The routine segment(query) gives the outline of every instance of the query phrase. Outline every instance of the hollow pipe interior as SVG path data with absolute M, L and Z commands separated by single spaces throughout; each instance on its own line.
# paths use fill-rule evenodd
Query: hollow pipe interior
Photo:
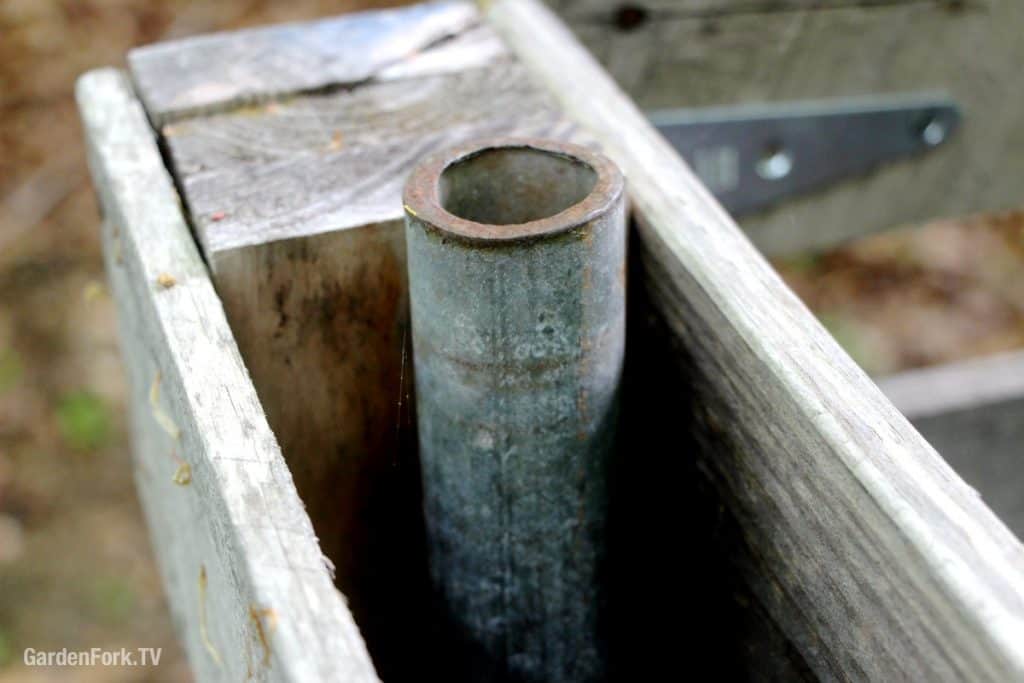
M 494 225 L 521 224 L 553 216 L 582 201 L 594 188 L 598 174 L 586 162 L 554 151 L 529 147 L 499 147 L 487 149 L 460 159 L 443 170 L 440 177 L 438 192 L 441 206 L 453 215 L 475 222 Z

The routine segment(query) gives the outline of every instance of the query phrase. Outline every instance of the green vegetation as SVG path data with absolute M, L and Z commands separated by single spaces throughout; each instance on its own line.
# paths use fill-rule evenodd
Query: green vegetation
M 60 400 L 56 410 L 56 417 L 59 430 L 64 442 L 72 449 L 82 451 L 92 450 L 106 443 L 111 432 L 111 422 L 108 410 L 101 399 L 84 390 L 66 395 Z

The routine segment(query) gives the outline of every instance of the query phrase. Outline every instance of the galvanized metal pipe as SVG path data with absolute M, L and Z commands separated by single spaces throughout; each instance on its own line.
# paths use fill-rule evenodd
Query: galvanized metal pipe
M 427 158 L 412 172 L 404 193 L 418 419 L 426 518 L 433 578 L 473 680 L 510 681 L 590 681 L 602 679 L 607 661 L 602 635 L 605 597 L 602 585 L 607 499 L 607 465 L 614 443 L 625 334 L 625 201 L 623 176 L 609 159 L 579 147 L 542 140 L 500 139 L 472 143 Z

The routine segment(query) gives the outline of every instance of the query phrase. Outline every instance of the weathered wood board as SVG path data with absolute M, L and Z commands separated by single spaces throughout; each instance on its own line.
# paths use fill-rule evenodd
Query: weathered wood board
M 138 48 L 129 53 L 129 63 L 142 100 L 154 123 L 159 125 L 191 115 L 265 101 L 274 97 L 363 82 L 430 46 L 441 42 L 479 20 L 469 4 L 437 2 L 397 10 L 370 12 L 311 22 L 288 24 L 200 36 Z
M 1019 537 L 1024 537 L 1024 353 L 1018 352 L 911 370 L 878 379 L 880 388 L 962 477 L 979 492 L 984 500 Z
M 687 429 L 695 440 L 696 466 L 738 527 L 740 536 L 727 551 L 772 620 L 820 679 L 1019 680 L 1024 671 L 1024 547 L 914 429 L 814 319 L 647 120 L 558 20 L 535 0 L 493 0 L 485 13 L 528 67 L 557 94 L 568 115 L 581 123 L 626 173 L 639 227 L 639 242 L 652 300 L 675 339 L 679 376 L 668 391 L 679 411 L 673 430 Z M 661 457 L 689 458 L 666 442 Z
M 620 534 L 683 547 L 680 497 L 706 498 L 696 521 L 720 527 L 718 555 L 698 555 L 703 578 L 733 572 L 743 584 L 736 597 L 748 629 L 730 664 L 748 676 L 953 680 L 1005 680 L 1024 677 L 1024 549 L 818 325 L 641 114 L 550 15 L 531 0 L 493 0 L 485 12 L 514 50 L 511 56 L 486 28 L 443 3 L 428 6 L 448 16 L 450 31 L 413 32 L 426 42 L 382 60 L 365 81 L 348 82 L 345 69 L 295 84 L 289 66 L 275 66 L 272 80 L 237 91 L 167 77 L 166 84 L 184 83 L 185 100 L 147 96 L 196 229 L 241 350 L 315 525 L 344 523 L 383 542 L 405 539 L 407 529 L 371 526 L 357 480 L 369 482 L 380 472 L 336 456 L 339 444 L 388 431 L 386 451 L 393 453 L 407 420 L 403 400 L 404 252 L 396 236 L 402 208 L 387 197 L 417 153 L 480 133 L 523 124 L 523 133 L 596 140 L 626 171 L 640 229 L 632 248 L 643 260 L 639 293 L 648 296 L 672 356 L 648 357 L 647 385 L 629 394 L 646 461 L 623 456 L 624 475 L 642 481 L 631 504 L 660 516 L 616 515 Z M 301 650 L 283 630 L 282 617 L 238 589 L 218 611 L 242 617 L 216 628 L 184 621 L 201 592 L 169 577 L 172 593 L 186 593 L 182 615 L 191 656 L 213 658 L 206 643 L 262 641 L 273 613 L 272 662 L 259 675 L 287 677 L 282 657 L 321 676 L 321 649 Z M 618 594 L 632 604 L 627 629 L 639 634 L 669 606 L 689 608 L 689 584 L 664 569 L 663 551 L 643 546 L 652 566 Z M 176 411 L 194 395 L 224 391 L 211 370 L 176 394 L 167 378 L 172 420 L 192 418 L 200 437 L 223 439 L 245 421 L 220 426 L 211 415 Z M 355 629 L 330 586 L 322 638 L 346 642 Z M 132 173 L 113 167 L 94 172 L 128 200 L 172 202 L 173 190 L 142 194 L 119 179 Z M 172 520 L 150 512 L 158 538 L 174 536 L 168 547 L 208 548 Z M 136 242 L 131 256 L 149 265 L 118 298 L 135 296 L 139 282 L 156 282 L 168 253 L 141 253 Z M 342 570 L 359 574 L 358 536 L 321 534 L 325 546 L 354 555 Z M 670 635 L 647 634 L 667 646 L 644 663 L 620 657 L 619 671 L 641 671 L 674 656 Z M 241 478 L 208 479 L 201 500 L 221 500 Z M 353 675 L 322 669 L 346 681 L 374 675 L 359 653 L 332 665 L 353 664 Z M 229 467 L 188 442 L 177 455 L 208 466 Z M 478 108 L 446 129 L 442 103 Z M 231 71 L 228 48 L 218 47 L 216 79 Z M 210 561 L 204 602 L 224 578 Z M 426 666 L 400 649 L 390 651 L 409 671 Z M 221 542 L 215 550 L 229 559 L 254 551 Z M 147 288 L 147 302 L 190 290 Z M 663 476 L 681 467 L 694 470 L 694 481 Z M 190 360 L 182 344 L 166 373 Z M 215 665 L 200 659 L 201 677 L 216 677 Z M 327 572 L 322 570 L 306 590 L 322 591 Z M 408 504 L 399 485 L 383 500 Z M 144 89 L 164 82 L 134 74 Z M 384 123 L 385 136 L 366 122 L 373 116 Z M 150 397 L 138 388 L 135 403 L 145 407 Z M 287 485 L 274 491 L 296 504 Z M 139 416 L 137 432 L 155 429 Z M 282 49 L 301 63 L 305 52 Z M 185 235 L 179 211 L 174 234 Z M 164 571 L 187 577 L 189 567 Z M 276 573 L 249 581 L 278 581 Z M 246 670 L 240 658 L 229 672 Z M 155 335 L 165 345 L 178 338 Z
M 503 134 L 567 137 L 574 127 L 565 120 L 550 96 L 529 81 L 523 68 L 500 55 L 489 64 L 452 73 L 431 74 L 419 73 L 410 78 L 374 82 L 326 95 L 297 96 L 259 108 L 188 119 L 161 129 L 203 247 L 217 271 L 219 255 L 238 248 L 380 223 L 401 221 L 401 186 L 412 163 L 428 153 L 461 140 Z
M 1020 206 L 1024 201 L 1019 179 L 1024 173 L 1024 133 L 1017 122 L 1024 98 L 1018 83 L 1019 64 L 1024 63 L 1024 4 L 1014 0 L 973 0 L 966 2 L 919 0 L 802 0 L 782 1 L 644 0 L 627 4 L 612 0 L 554 0 L 552 4 L 626 91 L 645 109 L 716 106 L 928 91 L 945 91 L 963 107 L 963 126 L 949 142 L 924 156 L 890 165 L 869 175 L 787 203 L 765 213 L 743 219 L 742 225 L 761 250 L 774 254 L 828 246 L 848 238 L 914 221 Z
M 326 555 L 335 562 L 337 585 L 345 594 L 383 675 L 412 662 L 402 652 L 423 644 L 409 615 L 422 616 L 427 595 L 411 397 L 412 382 L 401 192 L 407 172 L 422 155 L 469 139 L 496 134 L 573 139 L 576 129 L 545 90 L 535 85 L 469 3 L 443 2 L 396 10 L 366 12 L 305 24 L 237 32 L 140 48 L 129 56 L 133 75 L 159 135 L 247 367 Z M 272 68 L 253 68 L 253 44 L 275 46 Z
M 177 195 L 143 111 L 123 73 L 108 68 L 82 76 L 76 90 L 87 139 L 93 178 L 105 219 L 103 237 L 107 271 L 117 304 L 122 350 L 130 380 L 136 481 L 177 628 L 198 680 L 377 681 L 377 677 L 352 616 L 334 586 L 311 525 L 246 372 L 222 308 L 189 231 Z

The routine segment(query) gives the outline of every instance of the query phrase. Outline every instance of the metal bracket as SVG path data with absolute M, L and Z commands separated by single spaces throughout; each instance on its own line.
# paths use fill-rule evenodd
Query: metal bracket
M 957 127 L 962 117 L 956 103 L 944 95 L 919 94 L 751 106 L 660 111 L 649 114 L 655 125 L 691 165 L 696 173 L 729 211 L 735 215 L 749 213 L 854 176 L 861 175 L 883 163 L 929 151 L 945 142 Z

